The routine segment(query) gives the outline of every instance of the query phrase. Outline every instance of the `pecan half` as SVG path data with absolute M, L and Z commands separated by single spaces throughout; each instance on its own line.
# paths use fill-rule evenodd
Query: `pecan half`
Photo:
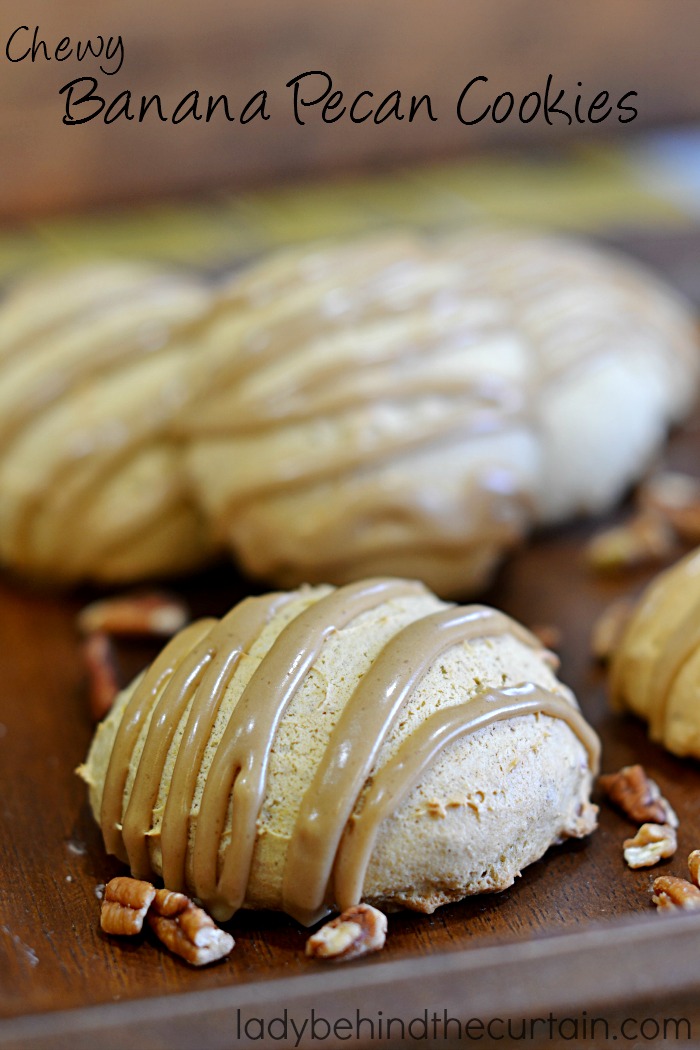
M 669 803 L 663 796 L 658 786 L 646 773 L 640 764 L 624 767 L 615 773 L 601 775 L 598 779 L 598 785 L 611 801 L 635 822 L 650 822 L 669 825 L 674 828 L 678 828 L 678 818 Z
M 675 830 L 668 825 L 645 823 L 638 830 L 634 838 L 626 839 L 623 844 L 625 860 L 629 867 L 634 869 L 653 866 L 661 860 L 673 856 L 677 848 L 677 840 Z
M 83 608 L 77 618 L 77 626 L 84 635 L 99 632 L 115 635 L 171 637 L 189 621 L 189 611 L 183 600 L 174 595 L 162 592 L 137 592 L 99 600 Z
M 313 958 L 337 962 L 350 960 L 371 952 L 377 951 L 384 947 L 387 929 L 387 920 L 385 915 L 380 911 L 367 904 L 359 904 L 348 909 L 333 920 L 327 923 L 308 939 L 306 945 L 306 955 Z
M 144 919 L 156 895 L 156 889 L 148 882 L 127 877 L 115 877 L 104 888 L 101 906 L 100 924 L 103 931 L 109 934 L 122 935 L 134 935 L 140 933 L 143 927 Z
M 218 927 L 207 913 L 195 905 L 192 900 L 183 894 L 162 889 L 157 891 L 148 915 L 148 924 L 166 947 L 192 965 L 201 966 L 218 960 L 228 955 L 234 946 L 234 938 Z
M 687 880 L 673 876 L 660 876 L 655 879 L 653 886 L 654 893 L 652 899 L 657 906 L 659 910 L 695 910 L 700 909 L 700 889 Z
M 121 680 L 114 648 L 108 636 L 102 633 L 93 633 L 88 636 L 82 645 L 82 653 L 88 676 L 88 701 L 91 717 L 96 721 L 101 721 L 110 710 L 121 688 Z
M 700 887 L 700 850 L 693 850 L 688 857 L 688 867 L 692 882 L 697 886 Z

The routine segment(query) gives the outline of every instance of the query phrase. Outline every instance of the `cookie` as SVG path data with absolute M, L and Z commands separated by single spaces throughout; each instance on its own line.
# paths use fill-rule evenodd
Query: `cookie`
M 335 588 L 325 585 L 246 599 L 221 620 L 200 620 L 179 633 L 148 670 L 125 691 L 98 730 L 81 771 L 108 850 L 124 861 L 138 878 L 161 876 L 167 888 L 192 893 L 217 919 L 228 919 L 239 907 L 280 909 L 309 925 L 333 908 L 344 909 L 362 901 L 426 912 L 471 894 L 505 888 L 553 843 L 588 834 L 596 824 L 589 794 L 598 759 L 598 739 L 579 713 L 573 694 L 554 677 L 553 658 L 533 635 L 505 615 L 487 607 L 447 605 L 415 581 L 381 578 Z
M 700 757 L 700 550 L 696 550 L 656 577 L 643 593 L 614 655 L 611 667 L 610 692 L 612 703 L 619 710 L 629 710 L 648 722 L 650 736 L 676 755 Z
M 275 254 L 207 289 L 196 278 L 114 264 L 16 288 L 0 310 L 0 558 L 24 572 L 58 581 L 135 579 L 191 569 L 226 548 L 247 574 L 284 586 L 330 580 L 337 584 L 380 573 L 418 576 L 444 596 L 471 594 L 485 585 L 502 559 L 537 526 L 608 509 L 643 470 L 671 423 L 685 415 L 697 389 L 698 357 L 694 320 L 688 307 L 667 288 L 630 264 L 577 242 L 523 233 L 481 230 L 446 240 L 390 235 L 324 248 L 306 248 Z
M 536 526 L 609 509 L 644 468 L 671 423 L 688 410 L 698 381 L 697 337 L 691 312 L 672 292 L 631 264 L 580 243 L 521 233 L 482 231 L 435 242 L 391 238 L 278 255 L 234 279 L 209 339 L 211 386 L 207 396 L 189 405 L 180 419 L 192 481 L 216 538 L 231 548 L 248 574 L 288 586 L 329 579 L 337 583 L 380 572 L 421 577 L 444 596 L 469 593 L 483 587 L 502 558 Z
M 66 582 L 80 580 L 121 581 L 179 572 L 204 562 L 213 548 L 199 509 L 189 497 L 189 485 L 180 465 L 180 452 L 170 435 L 170 422 L 195 390 L 187 371 L 189 347 L 176 340 L 175 333 L 190 332 L 210 306 L 210 294 L 198 279 L 137 264 L 98 263 L 29 279 L 9 290 L 0 307 L 0 558 L 14 568 L 38 578 Z

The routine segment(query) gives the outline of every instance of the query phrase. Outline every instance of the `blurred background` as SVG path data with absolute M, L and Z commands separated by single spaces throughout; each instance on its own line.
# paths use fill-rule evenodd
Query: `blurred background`
M 358 232 L 378 225 L 408 223 L 435 228 L 487 218 L 579 229 L 634 243 L 637 230 L 652 231 L 667 268 L 681 252 L 684 283 L 698 253 L 684 248 L 700 214 L 700 74 L 697 57 L 700 5 L 688 0 L 589 0 L 581 5 L 554 0 L 354 0 L 347 2 L 252 0 L 150 0 L 3 1 L 0 17 L 0 273 L 26 268 L 47 254 L 128 253 L 216 265 L 287 241 Z M 477 95 L 485 103 L 506 90 L 518 101 L 531 91 L 543 93 L 548 73 L 570 109 L 579 89 L 587 103 L 600 91 L 608 91 L 612 102 L 634 90 L 639 117 L 623 125 L 614 114 L 600 124 L 509 120 L 462 126 L 454 112 L 461 89 L 476 75 L 490 78 Z M 429 93 L 437 120 L 323 124 L 316 109 L 302 128 L 295 122 L 286 81 L 309 69 L 325 69 L 349 102 L 360 90 L 373 90 L 377 99 L 398 88 L 405 97 Z M 157 91 L 169 116 L 186 92 L 228 96 L 235 120 L 160 122 L 156 117 L 105 124 L 101 117 L 73 127 L 64 126 L 62 85 L 84 76 L 96 76 L 99 93 L 109 101 L 128 88 L 136 101 Z M 123 39 L 124 62 L 116 76 L 102 73 L 95 58 L 55 60 L 55 48 L 65 36 L 74 44 L 101 36 Z M 260 88 L 268 89 L 270 119 L 242 125 L 237 118 L 246 101 Z M 10 63 L 5 49 L 12 32 L 22 25 L 10 53 L 15 57 L 30 47 L 35 27 L 52 57 Z M 673 250 L 663 248 L 672 234 Z

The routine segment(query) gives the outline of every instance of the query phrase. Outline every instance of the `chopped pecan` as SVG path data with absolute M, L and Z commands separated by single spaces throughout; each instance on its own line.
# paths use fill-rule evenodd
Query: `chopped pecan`
M 671 826 L 648 823 L 644 823 L 638 830 L 634 838 L 626 839 L 623 844 L 625 860 L 629 867 L 634 869 L 653 866 L 661 860 L 673 856 L 677 848 L 677 839 L 675 830 Z
M 623 598 L 609 604 L 597 619 L 594 624 L 591 636 L 591 649 L 593 657 L 602 663 L 606 663 L 610 660 L 620 644 L 622 637 L 633 612 L 635 604 L 631 599 Z
M 148 882 L 127 877 L 115 877 L 104 888 L 104 893 L 102 898 L 100 924 L 103 931 L 109 934 L 122 935 L 135 935 L 142 931 L 144 919 L 156 895 L 156 889 Z
M 687 880 L 669 875 L 657 877 L 654 882 L 653 887 L 654 893 L 652 899 L 660 910 L 695 910 L 700 908 L 700 889 Z
M 586 560 L 593 569 L 600 572 L 618 572 L 644 565 L 661 562 L 672 556 L 676 548 L 675 536 L 672 528 L 664 518 L 650 512 L 643 512 L 626 524 L 607 529 L 592 538 L 586 547 Z
M 700 887 L 700 850 L 693 850 L 688 857 L 688 868 L 692 881 L 696 886 Z
M 81 648 L 88 675 L 88 702 L 92 718 L 96 721 L 101 721 L 110 710 L 121 688 L 121 682 L 114 649 L 108 635 L 101 633 L 93 633 L 86 638 Z
M 138 592 L 95 601 L 82 609 L 77 618 L 78 629 L 85 634 L 98 632 L 116 635 L 171 637 L 189 621 L 189 611 L 184 601 L 176 596 L 162 592 Z
M 678 827 L 678 818 L 669 803 L 663 796 L 655 781 L 648 777 L 643 767 L 639 764 L 624 767 L 617 773 L 601 775 L 598 779 L 598 784 L 612 802 L 634 821 L 641 822 L 650 822 L 669 825 L 674 828 Z
M 359 904 L 348 909 L 333 920 L 327 923 L 308 939 L 306 945 L 306 955 L 313 958 L 335 961 L 346 961 L 383 948 L 386 939 L 387 923 L 386 916 L 380 911 L 367 904 Z
M 233 937 L 218 927 L 207 913 L 195 905 L 192 900 L 183 894 L 162 889 L 157 891 L 148 917 L 148 923 L 166 947 L 192 965 L 201 966 L 223 958 L 230 953 L 235 943 Z
M 637 494 L 638 502 L 643 509 L 650 510 L 663 517 L 683 540 L 695 544 L 700 543 L 700 479 L 684 473 L 669 471 L 662 471 L 651 477 L 640 486 Z

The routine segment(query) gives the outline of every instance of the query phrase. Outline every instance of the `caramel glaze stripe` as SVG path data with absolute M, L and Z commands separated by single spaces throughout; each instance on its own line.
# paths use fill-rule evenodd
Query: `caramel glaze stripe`
M 388 763 L 376 773 L 359 815 L 350 820 L 340 845 L 335 866 L 335 896 L 338 909 L 343 910 L 361 900 L 365 875 L 380 826 L 387 817 L 394 813 L 440 752 L 452 742 L 500 720 L 532 714 L 542 714 L 565 721 L 580 740 L 588 754 L 589 765 L 594 775 L 598 768 L 599 752 L 598 738 L 573 705 L 560 696 L 531 683 L 515 687 L 483 692 L 471 700 L 436 712 L 403 741 L 398 751 Z
M 438 354 L 455 356 L 455 343 L 465 350 L 478 340 L 482 345 L 503 334 L 503 325 L 492 321 L 460 321 L 459 325 L 444 326 L 436 331 L 425 325 L 425 331 L 405 331 L 367 360 L 358 361 L 350 355 L 327 365 L 315 364 L 312 378 L 298 376 L 274 394 L 246 401 L 236 412 L 235 420 L 218 419 L 207 415 L 192 422 L 185 416 L 184 424 L 177 423 L 183 432 L 206 436 L 228 433 L 253 432 L 274 425 L 300 422 L 322 412 L 343 410 L 383 398 L 382 387 L 390 381 L 392 396 L 398 389 L 402 398 L 443 393 L 458 397 L 466 393 L 509 404 L 522 401 L 522 394 L 514 380 L 497 374 L 478 381 L 473 375 L 414 375 L 407 378 L 399 375 L 381 376 L 382 370 L 391 373 L 396 369 Z M 297 343 L 285 340 L 285 349 L 297 350 L 313 339 L 313 333 L 307 329 Z M 191 409 L 196 414 L 198 406 L 195 402 Z
M 56 549 L 63 563 L 81 571 L 84 566 L 86 553 L 73 541 L 76 523 L 81 520 L 92 498 L 108 484 L 122 464 L 129 463 L 148 441 L 160 439 L 165 431 L 169 418 L 178 410 L 174 407 L 164 405 L 149 418 L 137 421 L 125 420 L 126 439 L 116 448 L 94 450 L 84 475 L 69 498 L 63 498 L 63 506 L 52 506 L 54 520 L 53 533 L 58 542 Z M 68 453 L 53 466 L 54 473 L 47 483 L 26 498 L 15 523 L 13 539 L 15 546 L 14 556 L 18 563 L 31 563 L 32 538 L 35 521 L 41 511 L 68 484 L 74 469 L 86 466 L 84 457 Z
M 173 479 L 168 492 L 162 499 L 157 508 L 149 508 L 148 515 L 143 515 L 126 527 L 102 535 L 97 543 L 94 536 L 86 537 L 84 545 L 85 556 L 80 561 L 84 564 L 88 562 L 87 554 L 91 555 L 91 564 L 99 564 L 99 559 L 110 559 L 132 550 L 134 544 L 138 542 L 145 530 L 154 531 L 164 525 L 177 526 L 180 516 L 191 514 L 192 508 L 185 486 L 181 484 L 181 479 Z
M 291 595 L 275 593 L 269 595 L 247 598 L 230 612 L 211 635 L 211 644 L 215 654 L 196 692 L 174 765 L 161 827 L 162 873 L 163 882 L 169 889 L 180 891 L 186 888 L 186 858 L 191 808 L 203 756 L 219 712 L 219 707 L 243 654 L 247 652 L 280 607 L 291 600 Z M 144 820 L 150 822 L 152 815 L 143 813 Z
M 439 377 L 417 375 L 402 379 L 397 375 L 376 377 L 373 366 L 366 365 L 358 382 L 355 364 L 355 380 L 351 375 L 352 368 L 348 368 L 348 383 L 342 385 L 333 380 L 326 389 L 318 391 L 300 387 L 290 392 L 281 392 L 273 399 L 258 402 L 252 401 L 235 412 L 235 419 L 206 418 L 189 429 L 199 438 L 213 438 L 246 436 L 284 427 L 293 427 L 321 416 L 351 412 L 379 402 L 401 403 L 440 396 L 452 402 L 459 401 L 463 406 L 466 399 L 478 411 L 514 416 L 524 411 L 524 399 L 516 384 L 503 380 L 497 388 L 493 381 L 478 382 L 472 377 L 457 376 Z M 387 382 L 390 386 L 389 393 L 385 389 Z
M 84 383 L 105 378 L 118 368 L 148 358 L 159 356 L 173 348 L 169 337 L 156 344 L 145 341 L 138 331 L 146 322 L 142 317 L 131 333 L 121 333 L 121 338 L 112 338 L 107 345 L 100 348 L 99 355 L 92 347 L 92 355 L 88 358 L 75 359 L 65 363 L 54 365 L 42 375 L 41 383 L 26 391 L 23 397 L 0 422 L 0 443 L 6 450 L 19 434 L 29 426 L 35 417 L 49 410 Z M 162 320 L 163 327 L 170 329 L 174 323 Z
M 222 625 L 214 619 L 210 628 L 192 648 L 172 674 L 155 704 L 122 822 L 122 839 L 132 873 L 137 878 L 149 879 L 153 876 L 147 834 L 151 827 L 153 809 L 156 801 L 169 748 L 187 704 L 213 658 L 214 640 Z
M 508 505 L 513 517 L 503 518 L 496 513 L 496 499 L 501 510 L 506 503 L 487 486 L 488 477 L 475 478 L 470 487 L 464 489 L 464 496 L 460 506 L 466 508 L 461 516 L 458 511 L 448 515 L 440 508 L 435 508 L 418 493 L 398 495 L 382 486 L 380 479 L 364 482 L 362 495 L 356 495 L 352 502 L 352 511 L 358 521 L 376 514 L 378 508 L 395 513 L 404 524 L 430 529 L 429 536 L 418 540 L 410 536 L 394 538 L 379 545 L 367 531 L 358 539 L 355 527 L 343 512 L 328 519 L 323 536 L 314 536 L 314 544 L 305 551 L 295 551 L 295 564 L 304 572 L 318 574 L 320 564 L 327 579 L 350 570 L 358 570 L 370 559 L 383 558 L 389 560 L 397 554 L 421 554 L 433 551 L 451 555 L 466 551 L 487 541 L 492 544 L 503 541 L 513 542 L 521 537 L 524 527 L 525 515 L 532 512 L 532 495 L 521 489 L 514 489 L 508 498 Z M 467 509 L 475 516 L 468 534 L 464 533 Z M 283 559 L 281 563 L 270 560 L 268 564 L 277 571 L 287 568 Z M 374 575 L 368 571 L 362 575 Z
M 177 669 L 190 652 L 191 648 L 207 635 L 216 621 L 211 618 L 188 625 L 168 643 L 136 686 L 123 714 L 115 737 L 105 778 L 101 805 L 100 820 L 106 851 L 126 863 L 128 859 L 122 839 L 121 828 L 124 793 L 131 757 L 142 726 L 152 707 Z
M 150 723 L 124 817 L 122 835 L 133 876 L 137 878 L 150 878 L 152 874 L 149 852 L 148 835 L 152 825 L 153 811 L 157 798 L 168 753 L 178 726 L 195 694 L 214 665 L 216 655 L 226 648 L 239 650 L 240 642 L 234 633 L 239 618 L 235 609 L 220 621 L 214 621 L 211 629 L 191 650 L 172 676 L 156 704 Z
M 366 611 L 398 597 L 426 593 L 424 586 L 418 582 L 376 578 L 340 588 L 313 604 L 288 624 L 277 638 L 248 683 L 234 710 L 212 761 L 204 788 L 193 848 L 193 889 L 214 917 L 221 921 L 228 919 L 244 902 L 256 835 L 256 823 L 264 798 L 269 755 L 281 718 L 320 652 L 326 638 Z M 230 801 L 232 805 L 232 822 L 230 839 L 217 875 L 217 861 Z
M 649 725 L 653 739 L 660 740 L 663 736 L 668 705 L 675 680 L 688 660 L 692 657 L 700 644 L 700 601 L 694 603 L 665 643 L 655 662 L 648 688 L 648 695 L 651 699 L 649 714 Z
M 235 384 L 258 368 L 273 363 L 296 347 L 332 334 L 348 324 L 348 314 L 337 316 L 323 313 L 318 307 L 323 296 L 317 288 L 311 301 L 299 300 L 298 293 L 275 303 L 273 312 L 252 307 L 250 316 L 241 322 L 241 329 L 236 335 L 235 353 L 231 354 L 231 339 L 225 339 L 217 349 L 215 337 L 210 352 L 208 384 L 205 396 L 212 391 L 216 392 L 224 385 Z M 354 298 L 351 305 L 350 318 L 353 324 L 363 324 L 376 320 L 380 321 L 392 312 L 382 296 L 366 301 L 359 300 L 353 288 Z M 211 313 L 210 321 L 214 324 L 221 320 L 226 323 L 235 312 L 235 304 L 220 298 Z M 421 296 L 400 312 L 414 310 L 425 297 Z M 324 291 L 331 292 L 335 286 L 335 282 L 328 279 Z
M 229 523 L 240 509 L 257 500 L 308 487 L 317 483 L 337 479 L 340 473 L 361 472 L 408 455 L 413 451 L 440 446 L 450 440 L 464 440 L 470 437 L 504 433 L 521 428 L 528 423 L 527 416 L 519 415 L 509 418 L 499 412 L 476 412 L 471 418 L 463 412 L 461 418 L 456 412 L 446 415 L 442 420 L 424 424 L 423 432 L 416 429 L 377 443 L 372 447 L 344 448 L 342 458 L 309 468 L 306 457 L 300 456 L 291 462 L 279 460 L 276 476 L 255 484 L 251 483 L 245 490 L 232 495 L 217 512 L 215 539 L 226 539 Z
M 112 284 L 104 285 L 98 290 L 93 289 L 87 298 L 82 292 L 78 302 L 69 303 L 64 293 L 57 309 L 49 317 L 33 318 L 32 326 L 0 343 L 0 366 L 17 354 L 31 352 L 48 339 L 53 340 L 58 336 L 63 336 L 73 327 L 82 324 L 84 320 L 94 318 L 103 307 L 111 310 L 123 303 L 133 304 L 134 299 L 146 298 L 151 293 L 169 285 L 169 279 L 160 275 L 142 274 L 138 277 L 120 281 L 116 292 Z M 16 312 L 16 297 L 12 295 L 0 304 L 0 314 L 8 305 Z
M 399 266 L 421 267 L 429 256 L 424 245 L 417 237 L 402 237 L 389 240 L 381 237 L 369 242 L 338 243 L 318 248 L 301 247 L 292 251 L 288 249 L 236 275 L 231 282 L 223 286 L 222 293 L 227 301 L 237 306 L 256 307 L 297 291 L 300 284 L 318 284 L 330 274 L 332 286 L 359 286 L 367 294 L 376 294 L 377 277 L 382 280 Z
M 259 366 L 276 360 L 299 344 L 304 344 L 347 328 L 348 323 L 365 324 L 429 308 L 437 290 L 432 287 L 424 291 L 416 289 L 410 300 L 397 306 L 392 303 L 390 294 L 382 287 L 377 293 L 360 285 L 342 286 L 347 295 L 347 310 L 337 314 L 323 310 L 324 296 L 336 289 L 338 282 L 334 275 L 326 279 L 322 288 L 317 285 L 312 298 L 300 299 L 298 290 L 274 302 L 274 314 L 253 304 L 247 308 L 251 311 L 247 321 L 247 335 L 244 328 L 234 356 L 230 352 L 229 340 L 222 345 L 221 353 L 215 356 L 215 366 L 210 371 L 210 389 L 217 390 L 221 385 L 238 381 Z M 449 288 L 458 295 L 468 293 L 471 285 L 458 273 Z M 229 298 L 220 300 L 217 315 L 224 316 L 241 303 Z
M 53 531 L 68 538 L 73 535 L 72 523 L 79 519 L 94 492 L 107 484 L 122 464 L 129 461 L 150 439 L 158 438 L 167 431 L 173 416 L 177 414 L 190 399 L 203 392 L 210 379 L 200 378 L 197 392 L 190 391 L 180 404 L 163 405 L 148 418 L 137 423 L 128 418 L 118 420 L 124 427 L 128 438 L 115 449 L 101 450 L 104 455 L 93 456 L 93 467 L 81 482 L 78 492 L 59 513 L 59 521 Z M 34 521 L 43 506 L 51 502 L 51 494 L 59 492 L 75 469 L 84 466 L 84 456 L 68 450 L 53 467 L 53 474 L 42 488 L 27 498 L 17 517 L 13 538 L 16 560 L 30 562 L 31 543 Z M 193 317 L 169 323 L 167 339 L 149 354 L 163 356 L 189 342 L 195 342 L 224 308 L 224 304 L 214 299 L 208 311 L 199 312 Z M 76 546 L 64 542 L 61 552 L 63 559 L 77 554 Z M 111 370 L 123 362 L 115 357 L 110 362 Z M 67 387 L 61 395 L 69 393 L 71 388 Z M 23 420 L 23 427 L 30 422 L 28 418 Z
M 542 649 L 541 643 L 529 632 L 504 614 L 478 604 L 460 608 L 448 607 L 407 625 L 386 644 L 354 691 L 330 737 L 324 756 L 302 801 L 288 849 L 283 881 L 283 909 L 305 925 L 310 925 L 323 916 L 326 893 L 336 852 L 346 823 L 383 744 L 404 704 L 440 654 L 461 643 L 508 633 L 533 649 Z
M 123 363 L 130 363 L 141 356 L 151 356 L 170 346 L 172 333 L 202 321 L 208 312 L 203 301 L 191 304 L 187 316 L 172 317 L 172 308 L 181 283 L 161 279 L 138 288 L 134 287 L 126 294 L 115 296 L 111 303 L 106 298 L 93 304 L 88 302 L 65 318 L 58 328 L 51 326 L 17 345 L 24 355 L 29 354 L 44 356 L 53 346 L 54 352 L 45 363 L 40 377 L 14 407 L 14 412 L 3 419 L 0 435 L 4 444 L 9 442 L 17 430 L 26 424 L 33 414 L 46 410 L 81 383 L 108 373 Z M 130 313 L 125 328 L 123 317 L 121 330 L 113 331 L 113 326 L 126 302 Z M 204 292 L 201 284 L 184 287 L 187 292 Z M 0 370 L 8 361 L 12 364 L 13 354 L 0 358 Z M 55 349 L 58 342 L 62 351 L 56 361 Z
M 148 426 L 130 427 L 129 438 L 124 445 L 101 458 L 98 469 L 92 471 L 81 485 L 76 499 L 71 501 L 59 516 L 59 525 L 53 532 L 63 536 L 72 536 L 71 522 L 78 518 L 97 489 L 102 488 L 120 466 L 138 452 L 148 439 L 172 425 L 173 418 L 185 408 L 184 404 L 167 412 L 164 417 L 149 420 Z M 14 532 L 15 556 L 19 562 L 31 562 L 30 553 L 34 519 L 46 501 L 46 490 L 55 491 L 61 487 L 76 466 L 82 465 L 82 457 L 77 458 L 68 452 L 54 468 L 54 476 L 41 491 L 28 498 L 19 514 Z M 195 317 L 170 325 L 170 337 L 157 349 L 160 355 L 187 341 L 197 340 L 220 317 L 232 309 L 221 296 L 213 301 L 208 311 Z M 233 359 L 233 378 L 239 379 L 257 365 L 258 359 L 277 358 L 290 344 L 290 324 L 282 324 L 282 317 L 278 325 L 285 337 L 277 343 L 250 350 L 242 346 L 235 355 L 228 354 L 223 367 Z M 312 337 L 320 319 L 303 315 L 291 318 L 291 327 L 299 339 Z M 207 391 L 222 382 L 222 368 L 213 368 L 208 379 L 201 379 L 202 389 L 187 400 L 188 404 L 206 395 Z M 382 298 L 365 305 L 361 312 L 361 317 L 382 316 Z M 338 326 L 338 319 L 323 317 L 321 327 L 330 330 Z M 66 559 L 69 549 L 64 543 L 62 557 Z M 71 546 L 70 552 L 75 554 L 75 547 Z M 23 426 L 29 421 L 25 417 Z

